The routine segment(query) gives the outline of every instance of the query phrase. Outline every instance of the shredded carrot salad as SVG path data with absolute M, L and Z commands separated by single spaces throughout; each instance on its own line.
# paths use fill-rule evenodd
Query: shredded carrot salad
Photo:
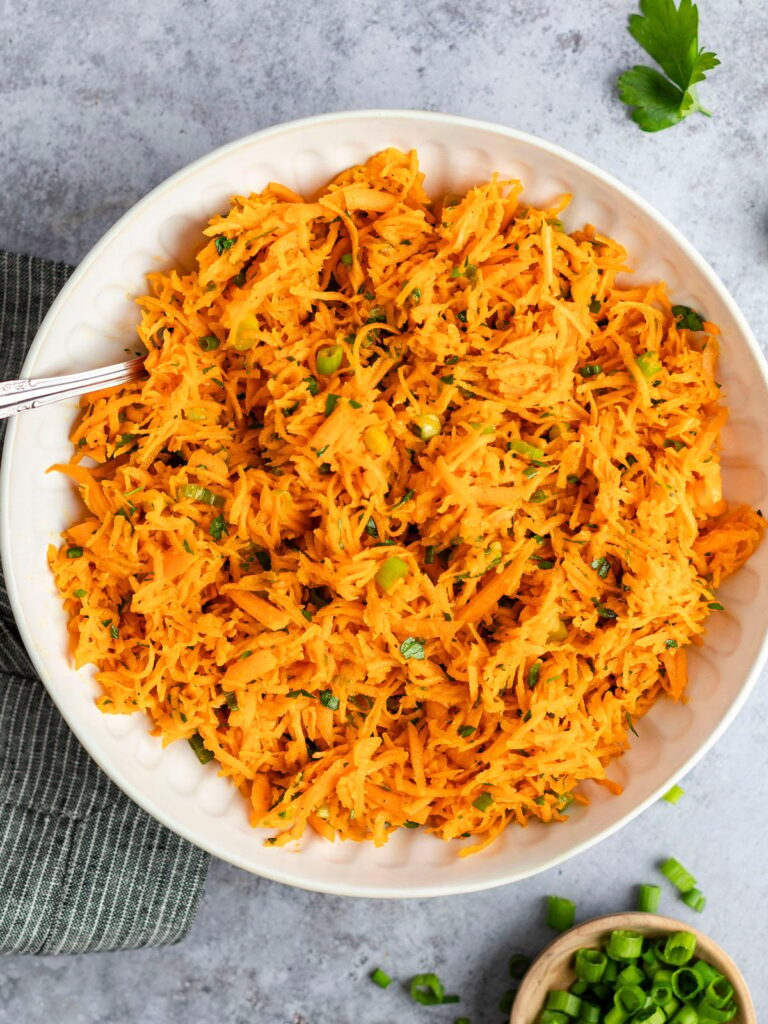
M 618 285 L 628 254 L 590 226 L 567 233 L 559 218 L 570 196 L 543 210 L 524 207 L 520 182 L 494 179 L 462 195 L 429 202 L 415 155 L 388 150 L 341 174 L 312 202 L 275 183 L 257 195 L 234 197 L 228 213 L 211 221 L 194 270 L 149 275 L 151 293 L 140 301 L 148 378 L 83 400 L 70 464 L 55 467 L 75 480 L 87 510 L 49 557 L 66 609 L 76 665 L 96 664 L 104 713 L 147 711 L 164 743 L 187 738 L 202 761 L 214 758 L 249 802 L 251 822 L 278 831 L 268 842 L 283 845 L 311 827 L 322 836 L 384 842 L 394 828 L 424 826 L 443 838 L 476 837 L 461 853 L 481 849 L 511 822 L 562 820 L 583 779 L 611 784 L 606 768 L 628 745 L 628 731 L 663 692 L 678 701 L 686 688 L 686 651 L 718 604 L 712 590 L 754 552 L 764 528 L 759 513 L 723 502 L 718 450 L 725 413 L 715 379 L 718 328 L 688 308 L 671 306 L 663 284 Z

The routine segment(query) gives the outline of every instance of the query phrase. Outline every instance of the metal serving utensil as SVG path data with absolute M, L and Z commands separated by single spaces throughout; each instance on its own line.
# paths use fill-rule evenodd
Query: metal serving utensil
M 44 405 L 130 382 L 144 375 L 144 356 L 101 368 L 61 376 L 35 379 L 23 379 L 0 382 L 0 419 Z

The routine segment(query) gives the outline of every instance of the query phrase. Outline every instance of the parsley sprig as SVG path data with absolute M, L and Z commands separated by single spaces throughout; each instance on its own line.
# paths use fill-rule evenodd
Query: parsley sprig
M 628 31 L 660 67 L 664 74 L 652 67 L 637 65 L 622 74 L 618 80 L 619 94 L 622 101 L 633 109 L 631 117 L 643 131 L 654 132 L 670 127 L 695 112 L 711 115 L 699 102 L 694 86 L 705 79 L 706 73 L 721 64 L 715 53 L 698 47 L 698 7 L 690 0 L 681 0 L 677 8 L 673 0 L 640 0 L 641 14 L 630 15 Z

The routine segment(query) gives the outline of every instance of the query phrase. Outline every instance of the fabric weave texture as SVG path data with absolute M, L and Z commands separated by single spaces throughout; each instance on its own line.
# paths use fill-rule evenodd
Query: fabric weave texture
M 0 574 L 0 953 L 63 954 L 157 946 L 179 941 L 191 926 L 204 886 L 209 856 L 162 826 L 133 803 L 100 770 L 72 734 L 37 677 L 16 629 L 5 586 Z M 22 361 L 50 304 L 73 270 L 69 266 L 0 251 L 0 380 L 18 377 Z

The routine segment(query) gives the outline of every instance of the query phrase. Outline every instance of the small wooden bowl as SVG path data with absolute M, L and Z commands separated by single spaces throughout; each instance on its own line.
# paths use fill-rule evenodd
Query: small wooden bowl
M 573 955 L 577 949 L 596 945 L 607 939 L 610 932 L 617 929 L 632 930 L 647 936 L 656 936 L 677 931 L 691 932 L 697 939 L 696 954 L 720 971 L 733 986 L 738 1012 L 732 1024 L 757 1024 L 755 1010 L 746 982 L 734 962 L 717 943 L 694 927 L 677 920 L 649 913 L 627 912 L 593 919 L 578 925 L 561 935 L 542 951 L 527 972 L 517 993 L 511 1014 L 510 1024 L 534 1024 L 543 1008 L 549 991 L 553 989 L 566 989 L 576 979 L 572 966 Z

